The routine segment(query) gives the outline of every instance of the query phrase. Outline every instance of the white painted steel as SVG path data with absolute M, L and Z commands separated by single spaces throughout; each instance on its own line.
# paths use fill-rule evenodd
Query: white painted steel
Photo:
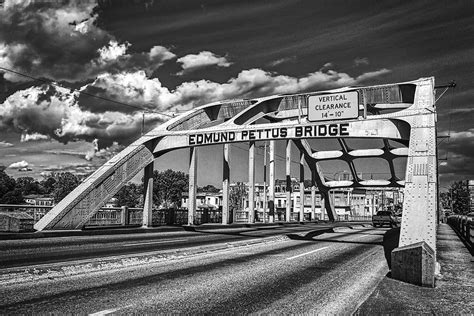
M 436 193 L 437 180 L 436 161 L 436 115 L 433 96 L 434 78 L 424 78 L 409 82 L 366 87 L 352 87 L 293 95 L 279 95 L 250 100 L 229 100 L 201 106 L 170 120 L 143 136 L 97 170 L 35 225 L 35 229 L 79 229 L 109 199 L 128 181 L 160 155 L 173 149 L 190 148 L 193 153 L 199 146 L 240 142 L 271 141 L 284 140 L 289 144 L 292 140 L 302 153 L 324 202 L 322 208 L 334 219 L 334 211 L 328 196 L 329 189 L 345 187 L 405 186 L 405 198 L 400 245 L 407 245 L 423 239 L 434 249 L 437 198 Z M 355 119 L 323 122 L 311 122 L 307 121 L 308 97 L 322 94 L 357 91 L 359 96 L 358 105 L 359 116 Z M 410 148 L 390 148 L 386 145 L 382 148 L 326 151 L 314 150 L 307 140 L 313 138 L 336 138 L 340 140 L 355 138 L 395 139 L 406 145 L 410 144 Z M 360 180 L 352 160 L 375 156 L 390 162 L 392 178 L 385 180 Z M 325 181 L 319 160 L 344 159 L 350 164 L 353 181 Z M 405 180 L 396 178 L 393 169 L 393 158 L 408 156 Z M 207 143 L 196 143 L 197 137 L 232 134 L 232 139 L 217 139 Z M 413 103 L 404 95 L 405 91 L 398 89 L 400 84 L 414 89 Z M 195 161 L 191 156 L 190 171 L 190 181 L 195 184 L 196 178 Z M 254 177 L 250 175 L 254 162 L 249 153 L 249 181 L 253 187 Z M 270 182 L 274 182 L 274 157 L 270 157 Z M 373 111 L 390 109 L 401 110 L 388 113 Z M 259 118 L 268 118 L 267 123 L 260 124 Z M 284 135 L 265 131 L 285 131 Z M 196 205 L 190 205 L 192 217 Z M 189 200 L 195 200 L 192 191 Z M 254 196 L 248 199 L 253 204 Z M 249 220 L 253 222 L 253 211 Z M 292 150 L 287 144 L 287 152 Z

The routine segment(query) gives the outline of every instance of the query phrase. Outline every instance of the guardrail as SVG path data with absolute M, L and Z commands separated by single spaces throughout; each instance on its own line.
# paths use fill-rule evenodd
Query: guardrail
M 470 253 L 474 255 L 474 217 L 470 217 L 465 215 L 452 215 L 447 218 L 447 222 L 457 233 L 460 238 L 466 245 Z

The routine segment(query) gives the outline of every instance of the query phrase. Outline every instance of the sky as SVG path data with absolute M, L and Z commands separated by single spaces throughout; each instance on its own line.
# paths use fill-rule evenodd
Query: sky
M 454 80 L 458 83 L 437 102 L 438 134 L 451 137 L 439 140 L 439 177 L 442 188 L 454 181 L 474 178 L 474 111 L 472 99 L 474 91 L 474 1 L 343 1 L 339 0 L 301 1 L 292 0 L 252 1 L 143 0 L 129 1 L 6 1 L 0 1 L 0 67 L 15 71 L 0 70 L 0 162 L 13 177 L 30 176 L 38 178 L 51 172 L 70 171 L 86 174 L 91 172 L 141 135 L 143 108 L 154 111 L 145 115 L 147 131 L 169 119 L 165 114 L 179 113 L 197 106 L 224 99 L 258 97 L 281 93 L 296 93 L 354 85 L 368 85 L 400 82 L 433 76 L 439 86 Z M 219 186 L 221 156 L 219 147 L 199 151 L 199 185 L 212 184 Z M 246 181 L 246 144 L 239 144 L 232 147 L 233 171 L 231 181 Z M 182 150 L 159 158 L 155 163 L 155 169 L 187 170 L 188 154 Z M 345 166 L 327 165 L 328 177 L 344 171 Z M 377 164 L 369 164 L 362 172 L 384 173 Z M 283 161 L 277 157 L 277 177 L 283 177 Z M 294 150 L 292 172 L 297 175 L 297 154 Z M 277 155 L 284 156 L 283 144 L 277 144 Z M 259 149 L 257 159 L 263 160 L 263 151 Z M 32 171 L 18 171 L 22 166 Z M 261 174 L 261 162 L 256 173 Z

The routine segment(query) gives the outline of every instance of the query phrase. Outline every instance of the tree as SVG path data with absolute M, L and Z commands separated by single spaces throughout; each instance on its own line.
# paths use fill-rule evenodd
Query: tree
M 46 194 L 50 194 L 53 192 L 56 181 L 56 180 L 53 176 L 49 176 L 41 181 L 40 184 L 43 190 L 43 193 Z
M 234 186 L 231 186 L 229 194 L 229 208 L 234 211 L 239 210 L 243 210 L 244 206 L 243 203 L 243 199 L 246 194 L 246 188 L 244 184 L 240 182 L 236 182 L 238 183 Z
M 469 206 L 470 198 L 469 191 L 467 185 L 465 181 L 457 181 L 452 184 L 450 189 L 451 195 L 452 200 L 453 212 L 457 214 L 467 214 L 469 211 Z
M 178 207 L 181 203 L 182 193 L 188 190 L 188 186 L 189 176 L 185 173 L 178 171 L 174 171 L 170 169 L 162 172 L 154 171 L 153 178 L 153 199 L 155 204 L 162 206 L 166 208 L 173 207 Z
M 16 188 L 16 183 L 15 179 L 7 175 L 4 170 L 6 168 L 0 168 L 0 203 L 5 204 L 21 204 L 24 200 L 21 191 Z
M 200 192 L 202 192 L 217 193 L 221 190 L 212 185 L 207 185 L 203 187 L 198 187 L 197 191 Z
M 60 173 L 56 174 L 56 182 L 54 186 L 53 195 L 54 198 L 56 203 L 60 201 L 73 190 L 79 185 L 79 181 L 77 177 L 73 174 L 69 172 L 63 172 L 65 173 Z
M 17 188 L 21 191 L 24 196 L 26 195 L 35 194 L 43 194 L 43 190 L 39 182 L 34 179 L 35 178 L 29 177 L 21 177 L 16 179 L 16 188 Z
M 119 190 L 115 197 L 117 198 L 117 204 L 120 206 L 136 207 L 140 205 L 142 192 L 142 187 L 137 185 L 133 183 L 129 183 L 131 184 L 126 185 Z

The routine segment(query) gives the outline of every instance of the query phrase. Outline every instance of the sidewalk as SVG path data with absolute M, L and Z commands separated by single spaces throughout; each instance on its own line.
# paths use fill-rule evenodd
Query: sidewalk
M 382 280 L 374 291 L 369 297 L 358 309 L 355 314 L 360 315 L 373 315 L 428 314 L 467 314 L 472 315 L 474 311 L 474 258 L 449 225 L 440 223 L 437 230 L 437 260 L 441 266 L 441 273 L 436 276 L 436 288 L 426 288 L 408 284 L 386 277 Z

